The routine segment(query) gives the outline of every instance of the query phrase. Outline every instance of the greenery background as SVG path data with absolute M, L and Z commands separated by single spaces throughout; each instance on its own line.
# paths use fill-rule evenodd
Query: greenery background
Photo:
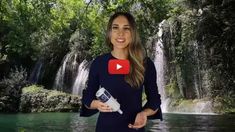
M 192 53 L 187 43 L 194 39 L 201 43 L 204 47 L 203 53 L 206 55 L 201 58 L 204 67 L 210 70 L 210 80 L 213 85 L 210 86 L 211 92 L 207 97 L 211 98 L 222 104 L 219 109 L 223 109 L 226 112 L 234 112 L 235 64 L 234 58 L 235 54 L 234 37 L 234 7 L 230 6 L 233 0 L 230 0 L 227 5 L 225 0 L 209 0 L 205 1 L 201 0 L 112 0 L 108 1 L 102 0 L 1 0 L 0 5 L 0 94 L 2 98 L 7 95 L 13 98 L 20 98 L 21 90 L 24 86 L 30 85 L 29 77 L 36 62 L 42 58 L 45 65 L 44 78 L 38 83 L 48 89 L 52 89 L 53 82 L 57 71 L 65 55 L 70 51 L 78 51 L 80 61 L 84 59 L 90 60 L 96 56 L 106 52 L 109 50 L 104 43 L 105 32 L 108 19 L 115 11 L 126 11 L 130 12 L 135 16 L 142 41 L 146 48 L 151 51 L 148 42 L 158 33 L 158 24 L 164 19 L 168 20 L 176 18 L 183 15 L 188 15 L 187 19 L 181 19 L 182 23 L 182 27 L 178 32 L 178 36 L 175 40 L 176 44 L 173 46 L 169 46 L 169 52 L 174 51 L 174 57 L 169 57 L 170 63 L 170 68 L 174 69 L 174 65 L 179 66 L 185 76 L 193 74 L 193 71 L 184 70 L 187 66 L 192 65 L 189 60 L 185 59 Z M 168 96 L 178 99 L 191 99 L 195 98 L 187 88 L 184 93 L 179 94 L 179 85 L 174 74 L 176 73 L 170 73 L 167 84 Z M 199 9 L 204 8 L 206 13 L 199 17 L 197 15 Z M 79 38 L 72 38 L 75 33 Z M 18 104 L 19 102 L 11 101 Z M 190 78 L 189 81 L 185 83 L 190 83 Z

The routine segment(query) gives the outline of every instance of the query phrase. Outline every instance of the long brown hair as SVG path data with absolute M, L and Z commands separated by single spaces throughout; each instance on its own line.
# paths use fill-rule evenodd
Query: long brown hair
M 128 58 L 130 62 L 130 73 L 125 76 L 125 81 L 132 87 L 140 87 L 144 80 L 144 74 L 145 70 L 144 65 L 144 57 L 145 59 L 144 49 L 141 43 L 137 29 L 136 23 L 133 16 L 129 13 L 123 12 L 118 12 L 116 13 L 110 17 L 107 28 L 106 37 L 106 43 L 112 50 L 113 48 L 113 46 L 111 42 L 111 38 L 112 24 L 115 18 L 116 18 L 119 16 L 125 16 L 128 21 L 130 25 L 131 30 L 131 34 L 132 38 L 131 42 L 128 46 Z

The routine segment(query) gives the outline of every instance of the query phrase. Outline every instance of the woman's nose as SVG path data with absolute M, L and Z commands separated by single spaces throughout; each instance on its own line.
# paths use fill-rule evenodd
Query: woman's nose
M 119 29 L 118 31 L 118 35 L 121 36 L 125 35 L 124 34 L 124 30 L 123 29 Z

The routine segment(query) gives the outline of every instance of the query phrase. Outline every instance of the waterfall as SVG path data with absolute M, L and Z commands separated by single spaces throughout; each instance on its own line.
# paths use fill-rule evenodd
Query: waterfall
M 29 82 L 34 83 L 38 83 L 39 79 L 42 69 L 43 63 L 42 59 L 39 59 L 36 63 L 34 67 L 32 72 L 31 73 L 29 78 Z
M 161 95 L 162 105 L 161 105 L 163 113 L 167 111 L 167 107 L 169 100 L 170 99 L 166 99 L 166 94 L 164 89 L 165 89 L 166 82 L 165 81 L 165 72 L 164 68 L 165 64 L 165 59 L 163 49 L 164 47 L 162 38 L 163 32 L 163 25 L 165 21 L 163 21 L 159 24 L 159 28 L 157 36 L 157 41 L 155 43 L 155 54 L 154 63 L 156 68 L 157 76 L 157 84 L 159 92 Z
M 89 74 L 88 68 L 88 64 L 89 64 L 85 59 L 79 66 L 75 82 L 74 83 L 72 89 L 72 94 L 78 95 L 82 96 L 82 90 L 85 88 L 87 79 L 88 79 L 88 72 Z
M 89 70 L 88 71 L 89 65 L 90 64 L 87 60 L 83 60 L 80 64 L 76 61 L 79 60 L 78 55 L 78 54 L 74 52 L 70 52 L 64 57 L 63 62 L 58 71 L 56 75 L 55 81 L 54 84 L 54 89 L 58 90 L 59 91 L 63 91 L 69 93 L 71 93 L 77 95 L 82 95 L 82 90 L 85 88 Z
M 203 69 L 203 60 L 201 59 L 203 54 L 203 50 L 200 46 L 196 40 L 192 40 L 187 43 L 190 53 L 194 53 L 189 55 L 186 62 L 188 62 L 186 67 L 179 67 L 182 65 L 176 65 L 170 64 L 174 59 L 175 53 L 172 53 L 176 50 L 171 48 L 175 48 L 176 43 L 175 39 L 176 37 L 174 32 L 178 32 L 177 30 L 179 27 L 173 23 L 164 20 L 159 24 L 157 36 L 155 36 L 154 43 L 155 47 L 154 58 L 154 63 L 156 68 L 157 74 L 157 84 L 161 98 L 162 102 L 161 107 L 163 112 L 198 113 L 212 113 L 212 103 L 208 97 L 208 93 L 210 93 L 209 89 L 208 72 L 206 69 Z M 167 85 L 173 83 L 169 80 L 171 76 L 176 76 L 177 80 L 177 86 L 180 88 L 172 87 L 174 91 L 173 95 L 169 95 L 165 89 Z M 190 99 L 184 96 L 180 97 L 178 96 L 185 92 L 189 92 L 195 94 L 195 99 Z M 186 78 L 191 79 L 190 82 L 186 82 L 185 89 L 180 89 L 181 84 L 178 83 L 184 81 L 178 81 Z M 185 71 L 189 70 L 193 71 L 187 73 L 183 76 L 181 70 L 180 74 L 176 71 L 180 69 L 185 70 Z
M 205 51 L 204 47 L 199 45 L 199 43 L 195 40 L 193 41 L 191 41 L 193 46 L 192 48 L 193 50 L 193 56 L 194 60 L 193 61 L 195 65 L 194 66 L 194 70 L 193 77 L 194 75 L 193 81 L 195 92 L 197 99 L 201 99 L 206 97 L 210 97 L 211 90 L 210 89 L 210 85 L 211 85 L 209 80 L 209 71 L 210 70 L 206 69 L 206 63 L 203 56 L 205 56 Z
M 195 111 L 193 112 L 198 113 L 209 113 L 207 114 L 212 113 L 212 105 L 211 101 L 201 101 L 197 103 L 196 104 L 196 105 L 194 109 Z
M 75 74 L 77 70 L 78 65 L 77 60 L 77 54 L 73 52 L 68 53 L 63 59 L 63 63 L 60 67 L 56 75 L 53 88 L 58 90 L 61 91 L 72 91 L 69 88 L 69 86 L 73 83 L 74 79 L 73 81 L 74 77 L 73 74 Z M 68 89 L 70 90 L 65 90 Z
M 181 102 L 181 103 L 174 107 L 174 111 L 171 112 L 178 113 L 182 113 L 199 114 L 214 114 L 212 108 L 213 108 L 212 106 L 212 102 L 209 100 L 197 99 L 193 99 L 195 100 L 185 100 Z
M 202 93 L 203 95 L 202 91 L 202 87 L 201 85 L 202 81 L 201 83 L 200 64 L 199 51 L 199 47 L 197 41 L 192 41 L 194 49 L 193 52 L 194 50 L 193 54 L 194 52 L 194 60 L 196 65 L 195 65 L 194 80 L 193 79 L 194 84 L 195 92 L 198 99 L 202 98 Z

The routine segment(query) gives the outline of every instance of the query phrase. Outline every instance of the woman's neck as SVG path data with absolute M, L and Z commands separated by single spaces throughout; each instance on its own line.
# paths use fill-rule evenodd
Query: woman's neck
M 112 50 L 111 53 L 115 58 L 120 59 L 128 59 L 128 50 Z

